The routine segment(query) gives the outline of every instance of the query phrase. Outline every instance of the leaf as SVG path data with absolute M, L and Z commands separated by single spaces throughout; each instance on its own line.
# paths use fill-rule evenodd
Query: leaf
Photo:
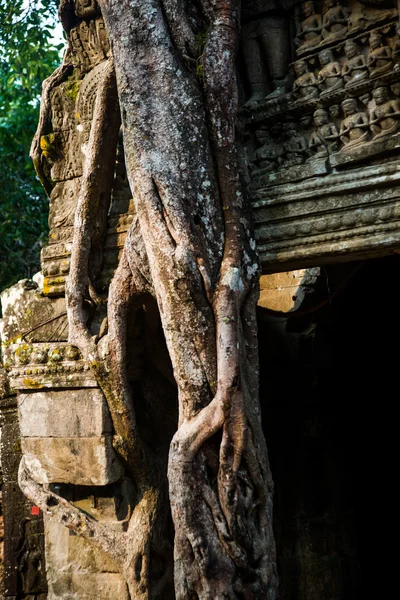
M 60 50 L 64 49 L 64 44 L 52 40 L 57 10 L 57 0 L 44 0 L 30 3 L 28 12 L 22 7 L 27 5 L 21 0 L 0 0 L 0 210 L 0 291 L 22 278 L 30 276 L 40 268 L 38 240 L 43 240 L 47 230 L 48 201 L 36 176 L 29 154 L 29 150 L 39 117 L 39 101 L 43 79 L 50 75 L 61 62 Z

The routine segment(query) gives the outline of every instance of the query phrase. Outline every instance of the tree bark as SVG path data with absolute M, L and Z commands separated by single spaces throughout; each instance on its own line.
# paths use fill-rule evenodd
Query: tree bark
M 111 61 L 106 68 L 103 103 L 99 102 L 89 158 L 78 205 L 67 297 L 70 337 L 90 362 L 108 402 L 115 429 L 115 445 L 139 491 L 129 528 L 121 544 L 124 569 L 132 599 L 165 598 L 171 569 L 166 559 L 162 576 L 154 577 L 155 554 L 168 554 L 165 530 L 168 507 L 165 466 L 142 441 L 136 422 L 135 399 L 126 373 L 127 321 L 133 318 L 147 295 L 156 299 L 178 391 L 180 421 L 170 447 L 168 463 L 169 501 L 175 528 L 174 555 L 174 583 L 176 600 L 276 599 L 278 583 L 272 522 L 273 485 L 262 428 L 258 394 L 258 358 L 256 312 L 259 270 L 256 246 L 241 186 L 235 136 L 237 101 L 235 61 L 240 29 L 240 0 L 201 0 L 193 5 L 190 15 L 185 12 L 186 4 L 178 0 L 99 0 L 111 43 L 122 121 L 127 171 L 137 210 L 108 298 L 108 334 L 99 341 L 89 336 L 82 304 L 90 292 L 90 262 L 93 251 L 92 220 L 96 218 L 100 202 L 96 166 L 100 156 L 99 136 L 103 136 L 114 113 Z M 38 500 L 40 493 L 21 470 L 27 492 L 50 511 L 63 511 L 63 503 L 48 502 L 48 495 Z M 104 545 L 104 530 L 90 536 Z M 111 145 L 117 142 L 110 128 Z
M 272 524 L 272 482 L 260 422 L 255 311 L 258 270 L 254 241 L 244 209 L 235 140 L 237 102 L 235 60 L 239 32 L 240 6 L 236 0 L 202 4 L 200 18 L 208 33 L 201 57 L 203 82 L 191 72 L 186 56 L 196 51 L 194 33 L 180 3 L 152 0 L 131 0 L 122 5 L 114 0 L 100 1 L 113 49 L 122 116 L 128 177 L 136 200 L 137 213 L 179 395 L 179 428 L 171 444 L 168 473 L 171 508 L 175 526 L 175 585 L 177 598 L 275 598 L 277 582 Z

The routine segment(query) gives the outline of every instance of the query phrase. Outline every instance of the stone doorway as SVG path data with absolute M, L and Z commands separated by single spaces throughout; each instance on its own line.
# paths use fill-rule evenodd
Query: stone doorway
M 320 270 L 314 289 L 306 297 L 301 307 L 307 314 L 294 318 L 281 318 L 260 309 L 260 343 L 261 397 L 265 430 L 275 484 L 275 529 L 281 585 L 281 600 L 355 600 L 368 597 L 383 598 L 383 587 L 390 589 L 391 557 L 391 539 L 396 513 L 396 403 L 399 383 L 397 349 L 400 331 L 400 319 L 397 313 L 398 299 L 397 275 L 400 271 L 400 257 L 393 256 L 353 264 L 335 265 Z M 311 310 L 343 281 L 345 288 L 320 310 Z

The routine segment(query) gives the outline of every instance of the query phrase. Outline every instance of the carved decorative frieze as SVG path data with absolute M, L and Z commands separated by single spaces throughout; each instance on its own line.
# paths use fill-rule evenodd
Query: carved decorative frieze
M 90 365 L 81 358 L 79 351 L 76 347 L 70 345 L 66 342 L 48 343 L 27 343 L 19 342 L 5 346 L 3 350 L 3 364 L 9 371 L 8 375 L 12 388 L 19 390 L 35 390 L 45 388 L 58 388 L 97 387 L 97 382 Z M 131 343 L 130 356 L 136 367 L 129 369 L 129 376 L 131 381 L 137 381 L 141 379 L 142 372 L 141 367 L 141 355 L 143 351 L 143 344 L 139 340 Z
M 328 0 L 324 2 L 308 0 L 286 10 L 286 17 L 289 22 L 288 34 L 292 62 L 287 61 L 285 82 L 292 78 L 291 88 L 281 89 L 281 93 L 254 97 L 244 70 L 242 76 L 245 97 L 240 114 L 246 133 L 250 193 L 252 197 L 257 234 L 262 263 L 265 271 L 300 267 L 338 259 L 350 260 L 357 255 L 388 252 L 400 243 L 400 226 L 396 220 L 399 216 L 398 167 L 400 159 L 400 44 L 397 5 L 393 2 L 365 2 Z M 268 75 L 268 65 L 264 64 L 264 74 Z
M 315 177 L 292 183 L 285 183 L 258 189 L 253 196 L 253 206 L 257 242 L 264 271 L 280 271 L 293 268 L 299 264 L 306 266 L 389 253 L 400 248 L 400 160 L 359 168 L 344 172 L 327 174 L 323 177 Z M 400 149 L 400 137 L 397 143 Z

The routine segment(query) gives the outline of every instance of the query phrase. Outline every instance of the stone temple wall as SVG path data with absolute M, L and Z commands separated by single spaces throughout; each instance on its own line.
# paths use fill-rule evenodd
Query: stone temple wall
M 277 391 L 284 380 L 288 414 L 303 410 L 284 448 L 266 418 L 266 433 L 285 458 L 277 459 L 277 538 L 284 583 L 281 600 L 330 600 L 340 597 L 340 572 L 355 562 L 352 542 L 346 547 L 345 533 L 338 542 L 329 521 L 333 513 L 319 514 L 308 495 L 307 488 L 319 490 L 306 468 L 325 444 L 320 443 L 318 422 L 309 417 L 310 403 L 294 401 L 298 389 L 315 390 L 309 350 L 316 340 L 313 321 L 290 321 L 290 332 L 279 315 L 266 317 L 262 310 L 285 311 L 305 310 L 314 297 L 316 304 L 325 268 L 339 263 L 397 252 L 400 245 L 400 46 L 397 3 L 393 2 L 339 1 L 244 0 L 242 38 L 237 62 L 242 103 L 238 120 L 243 177 L 252 206 L 257 240 L 264 275 L 261 279 L 260 336 L 264 387 L 268 392 L 268 371 Z M 71 11 L 61 15 L 70 48 L 62 67 L 45 83 L 40 122 L 34 143 L 34 163 L 49 197 L 49 239 L 41 254 L 42 271 L 36 282 L 23 280 L 2 294 L 0 405 L 1 420 L 2 504 L 4 519 L 4 597 L 16 600 L 128 600 L 128 592 L 119 567 L 91 544 L 45 517 L 21 494 L 16 481 L 21 455 L 37 480 L 116 531 L 124 531 L 132 508 L 126 499 L 133 496 L 124 468 L 112 447 L 112 425 L 106 401 L 90 368 L 77 349 L 69 344 L 64 287 L 70 268 L 74 218 L 94 111 L 110 50 L 101 15 L 96 0 L 74 0 Z M 124 163 L 123 139 L 120 133 L 116 149 L 104 148 L 114 167 L 113 185 L 104 193 L 109 207 L 96 246 L 92 283 L 100 299 L 105 301 L 135 211 Z M 148 310 L 129 331 L 129 381 L 142 396 L 156 378 L 144 369 L 144 355 L 161 366 L 160 398 L 172 407 L 156 432 L 166 447 L 177 422 L 170 368 L 155 311 Z M 87 303 L 85 307 L 91 335 L 101 337 L 107 326 L 104 304 Z M 296 524 L 288 517 L 294 502 L 294 489 L 301 493 Z M 334 553 L 329 579 L 324 589 L 324 558 Z M 299 457 L 296 468 L 286 470 L 287 450 Z M 307 441 L 296 446 L 297 426 L 307 429 Z M 274 406 L 271 418 L 286 418 L 284 406 Z M 144 430 L 150 439 L 152 432 L 143 409 Z M 287 583 L 293 573 L 300 574 L 296 584 Z M 311 553 L 315 570 L 307 568 Z M 312 578 L 314 594 L 306 590 Z M 357 567 L 348 567 L 357 580 Z
M 244 4 L 242 40 L 240 58 L 243 105 L 239 115 L 248 169 L 247 177 L 254 214 L 257 240 L 264 271 L 282 271 L 370 256 L 389 254 L 399 243 L 399 222 L 400 210 L 397 181 L 399 170 L 399 102 L 400 94 L 399 31 L 397 3 L 389 2 L 318 0 L 300 3 L 258 2 Z
M 130 511 L 125 499 L 127 495 L 123 468 L 112 448 L 112 424 L 105 400 L 90 370 L 77 349 L 69 345 L 64 290 L 69 267 L 76 202 L 82 180 L 86 145 L 89 139 L 94 108 L 105 65 L 110 52 L 103 21 L 96 2 L 77 1 L 71 5 L 75 11 L 61 15 L 68 39 L 69 51 L 59 76 L 48 80 L 44 88 L 41 118 L 36 136 L 38 160 L 34 161 L 40 178 L 49 196 L 49 241 L 42 251 L 42 273 L 37 282 L 24 280 L 2 294 L 3 321 L 1 327 L 2 359 L 13 395 L 2 400 L 3 509 L 5 516 L 5 569 L 4 594 L 6 598 L 36 600 L 111 600 L 128 598 L 126 585 L 119 568 L 103 552 L 62 526 L 43 519 L 41 512 L 22 496 L 17 484 L 17 473 L 21 452 L 39 484 L 47 484 L 98 520 L 109 523 L 113 528 L 123 530 Z M 109 193 L 109 208 L 95 284 L 99 293 L 105 293 L 117 264 L 132 217 L 133 205 L 125 170 L 121 137 L 115 153 L 114 183 Z M 100 312 L 91 318 L 91 328 L 94 335 L 99 333 L 105 315 Z M 138 380 L 138 369 L 133 367 L 131 381 Z

